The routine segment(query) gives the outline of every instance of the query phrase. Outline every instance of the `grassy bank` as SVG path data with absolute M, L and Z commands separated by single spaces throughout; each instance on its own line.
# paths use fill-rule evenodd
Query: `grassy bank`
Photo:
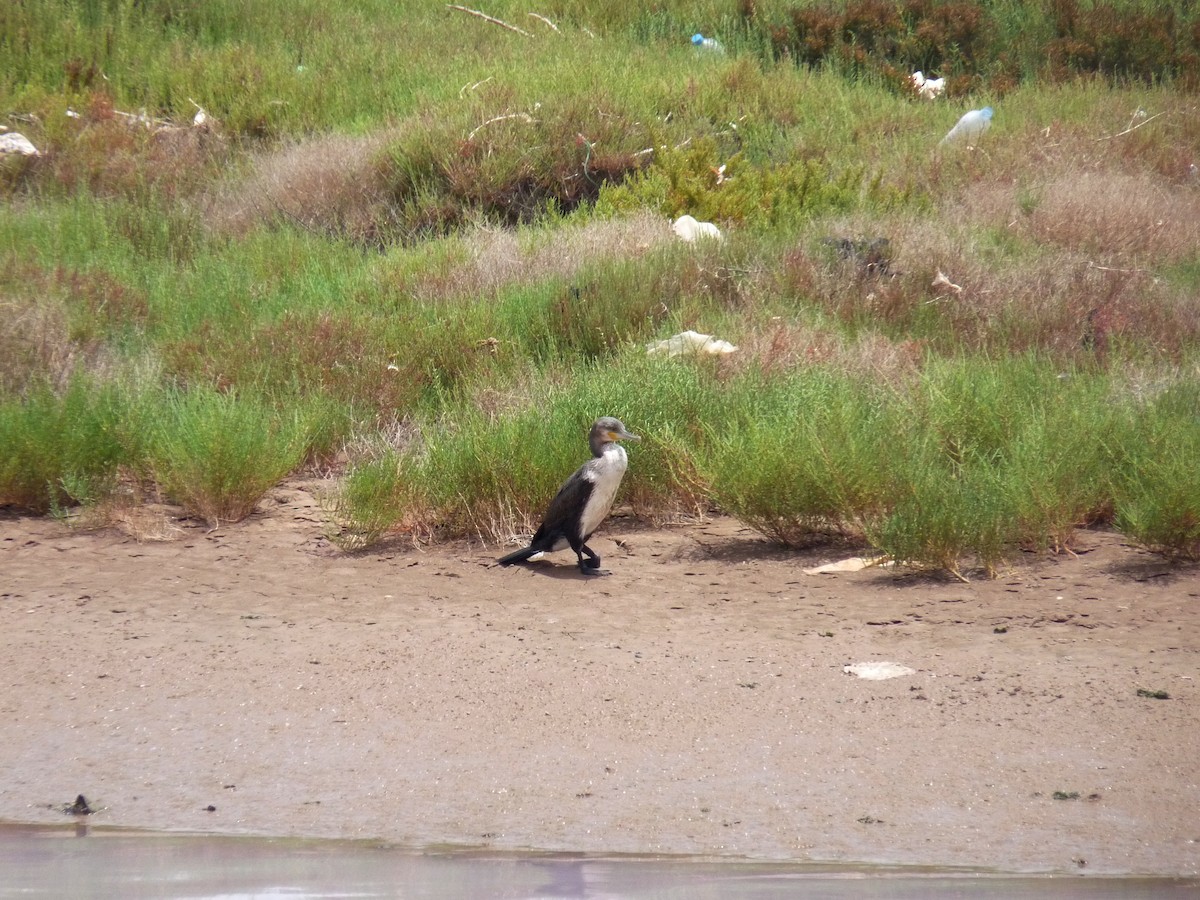
M 613 413 L 648 440 L 634 449 L 623 495 L 647 521 L 723 509 L 784 544 L 839 541 L 871 546 L 913 565 L 994 570 L 1019 551 L 1069 548 L 1074 528 L 1109 523 L 1168 556 L 1200 556 L 1200 488 L 1195 465 L 1200 317 L 1200 116 L 1187 62 L 1200 41 L 1195 12 L 1185 5 L 972 3 L 805 6 L 784 3 L 556 4 L 536 12 L 502 1 L 484 10 L 520 31 L 442 6 L 355 5 L 354 11 L 263 1 L 255 4 L 49 3 L 0 11 L 0 122 L 30 138 L 41 156 L 0 155 L 0 312 L 0 505 L 105 522 L 105 511 L 162 495 L 213 523 L 241 519 L 278 480 L 313 465 L 340 475 L 330 523 L 346 547 L 362 547 L 393 533 L 506 541 L 529 530 L 558 483 L 580 460 L 589 421 Z M 724 358 L 647 358 L 645 344 L 685 329 L 715 334 L 740 348 Z M 937 144 L 964 110 L 991 103 L 997 116 L 977 148 Z M 685 245 L 668 228 L 682 212 L 720 224 L 725 241 Z M 910 67 L 948 76 L 946 96 L 924 102 L 905 85 Z M 689 42 L 696 30 L 722 38 L 723 54 L 698 53 Z

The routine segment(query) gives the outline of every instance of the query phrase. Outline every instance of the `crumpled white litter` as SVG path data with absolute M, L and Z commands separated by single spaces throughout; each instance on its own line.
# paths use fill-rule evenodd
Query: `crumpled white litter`
M 910 77 L 910 81 L 916 89 L 919 96 L 925 99 L 932 100 L 944 93 L 945 87 L 945 78 L 926 78 L 921 70 L 917 70 Z
M 827 574 L 860 571 L 869 567 L 887 564 L 887 559 L 883 556 L 865 558 L 856 556 L 842 560 L 804 569 L 804 574 L 812 575 L 817 574 Z
M 947 288 L 952 292 L 957 294 L 962 292 L 962 287 L 951 281 L 939 268 L 935 277 L 931 284 L 931 287 L 938 288 Z
M 646 344 L 647 355 L 665 354 L 672 358 L 687 353 L 714 355 L 723 355 L 735 352 L 738 348 L 725 340 L 717 339 L 712 336 L 689 330 L 677 334 L 667 339 Z
M 718 240 L 723 239 L 723 235 L 717 226 L 709 222 L 700 222 L 690 215 L 682 215 L 672 223 L 672 228 L 676 235 L 686 242 L 694 242 L 700 238 L 712 238 Z
M 40 152 L 24 135 L 14 132 L 0 134 L 0 153 L 13 153 L 28 156 L 41 156 Z
M 885 680 L 893 678 L 916 674 L 916 670 L 896 663 L 881 661 L 848 664 L 843 667 L 843 672 L 868 680 Z

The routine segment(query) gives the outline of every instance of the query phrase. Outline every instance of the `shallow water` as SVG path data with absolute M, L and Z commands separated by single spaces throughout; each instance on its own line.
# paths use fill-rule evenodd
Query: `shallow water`
M 691 898 L 702 900 L 789 898 L 894 898 L 908 900 L 965 897 L 1018 898 L 1180 898 L 1200 895 L 1200 879 L 1143 879 L 1071 876 L 1010 876 L 992 873 L 655 858 L 601 857 L 554 854 L 490 854 L 473 851 L 413 851 L 376 843 L 165 834 L 80 827 L 0 826 L 0 898 L 155 898 L 204 898 L 208 900 L 343 898 Z

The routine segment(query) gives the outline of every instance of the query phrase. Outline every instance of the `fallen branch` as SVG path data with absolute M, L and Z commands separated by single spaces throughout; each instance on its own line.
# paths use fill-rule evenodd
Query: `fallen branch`
M 557 33 L 559 33 L 559 28 L 549 19 L 539 14 L 530 12 L 527 15 L 541 21 Z
M 1136 125 L 1127 128 L 1119 133 L 1100 137 L 1094 140 L 1097 142 L 1114 139 L 1131 133 L 1167 113 L 1161 112 L 1140 122 Z
M 527 37 L 533 37 L 532 34 L 520 28 L 488 15 L 481 11 L 468 8 L 460 5 L 448 4 L 449 9 L 460 11 L 483 19 L 488 22 L 502 27 Z

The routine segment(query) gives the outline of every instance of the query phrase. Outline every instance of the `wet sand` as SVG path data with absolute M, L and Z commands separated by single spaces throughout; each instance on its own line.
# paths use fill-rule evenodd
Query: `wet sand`
M 297 483 L 275 490 L 250 521 L 214 531 L 182 520 L 173 541 L 138 541 L 117 531 L 74 532 L 51 520 L 0 516 L 0 625 L 5 651 L 0 690 L 0 821 L 63 824 L 63 807 L 82 792 L 96 810 L 91 825 L 221 833 L 373 839 L 403 845 L 694 855 L 702 857 L 969 867 L 1015 872 L 1194 875 L 1200 870 L 1200 706 L 1200 571 L 1168 565 L 1108 532 L 1085 532 L 1072 555 L 1022 562 L 992 581 L 961 582 L 876 569 L 840 575 L 805 575 L 803 569 L 839 556 L 835 551 L 781 552 L 729 519 L 647 531 L 618 516 L 592 541 L 612 576 L 583 580 L 563 553 L 540 565 L 501 570 L 491 565 L 498 549 L 464 544 L 421 550 L 398 545 L 352 556 L 327 543 L 312 485 Z M 867 682 L 842 671 L 847 663 L 881 660 L 909 666 L 914 675 Z
M 65 827 L 0 825 L 0 900 L 58 900 L 62 897 L 134 900 L 229 900 L 253 897 L 322 900 L 332 897 L 376 898 L 415 897 L 486 897 L 490 900 L 548 898 L 732 900 L 865 900 L 960 900 L 964 897 L 1004 900 L 1159 900 L 1197 896 L 1200 880 L 1183 878 L 1140 878 L 1063 875 L 1011 875 L 902 867 L 857 867 L 660 857 L 449 851 L 409 851 L 368 841 L 184 835 L 90 828 L 85 839 L 76 839 Z

